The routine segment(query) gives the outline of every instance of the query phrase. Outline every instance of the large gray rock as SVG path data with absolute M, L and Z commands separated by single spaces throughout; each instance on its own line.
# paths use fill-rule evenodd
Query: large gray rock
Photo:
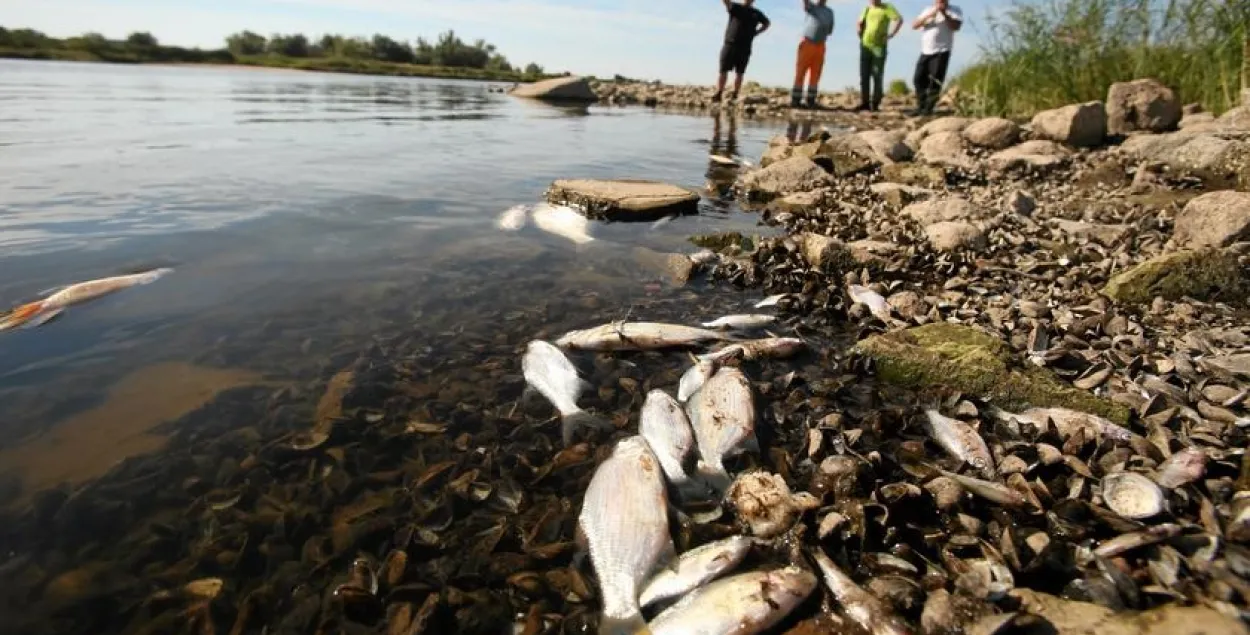
M 599 100 L 586 77 L 568 76 L 519 85 L 512 89 L 509 94 L 516 96 L 551 101 L 578 102 L 589 103 Z
M 1154 79 L 1139 79 L 1134 81 L 1113 83 L 1109 89 L 1106 103 L 1108 132 L 1117 135 L 1124 135 L 1136 131 L 1163 132 L 1175 129 L 1182 117 L 1182 104 L 1171 89 Z
M 855 133 L 857 137 L 867 144 L 883 163 L 899 162 L 912 160 L 913 155 L 913 149 L 903 142 L 904 134 L 900 131 L 868 130 Z
M 656 181 L 638 180 L 613 180 L 569 179 L 555 181 L 547 190 L 547 199 L 553 203 L 570 205 L 585 210 L 587 217 L 618 221 L 643 221 L 654 220 L 668 215 L 697 212 L 698 194 L 684 188 Z
M 790 157 L 793 153 L 794 144 L 784 135 L 778 135 L 770 140 L 768 146 L 762 155 L 760 161 L 760 166 L 764 167 Z
M 883 166 L 880 173 L 883 181 L 927 188 L 939 188 L 946 184 L 946 171 L 942 167 L 934 165 L 924 165 L 908 163 L 896 163 Z
M 933 249 L 946 252 L 961 250 L 976 250 L 983 249 L 987 243 L 985 233 L 982 229 L 971 223 L 963 221 L 944 221 L 932 224 L 925 227 L 926 238 Z
M 792 156 L 809 158 L 836 176 L 845 177 L 880 166 L 886 161 L 865 140 L 854 134 L 843 134 L 821 141 L 807 143 L 793 148 Z
M 930 136 L 945 132 L 953 132 L 958 133 L 976 120 L 962 117 L 942 117 L 931 121 L 906 136 L 905 141 L 909 146 L 918 149 L 924 140 Z
M 1018 141 L 1020 134 L 1020 128 L 1015 122 L 1001 118 L 983 118 L 965 127 L 962 132 L 964 139 L 975 146 L 992 150 L 1001 150 L 1009 147 Z
M 1167 134 L 1129 136 L 1120 147 L 1120 151 L 1140 160 L 1161 163 L 1176 171 L 1194 174 L 1211 181 L 1229 181 L 1250 184 L 1250 141 L 1226 137 L 1216 134 L 1186 130 Z
M 985 218 L 989 215 L 967 199 L 957 196 L 951 196 L 944 198 L 927 200 L 913 203 L 902 210 L 902 214 L 925 226 L 941 222 L 974 220 Z
M 883 182 L 869 185 L 870 191 L 880 197 L 895 208 L 901 208 L 909 203 L 927 198 L 935 193 L 933 190 L 899 183 Z
M 947 131 L 930 135 L 921 142 L 916 158 L 920 161 L 927 163 L 947 166 L 952 168 L 969 169 L 974 166 L 974 162 L 965 150 L 963 138 L 959 132 Z
M 1071 152 L 1065 148 L 1052 141 L 1040 140 L 1032 140 L 1000 151 L 990 156 L 988 162 L 991 171 L 1002 172 L 1018 169 L 1024 169 L 1042 172 L 1065 164 L 1070 158 Z
M 797 192 L 805 192 L 833 185 L 834 180 L 823 168 L 812 160 L 802 156 L 795 156 L 771 164 L 767 167 L 749 172 L 739 178 L 739 188 L 744 191 L 752 201 L 768 201 L 778 197 Z
M 1173 237 L 1177 246 L 1186 248 L 1223 247 L 1242 240 L 1250 240 L 1250 193 L 1233 191 L 1219 191 L 1205 194 L 1190 200 L 1176 217 Z
M 1076 147 L 1092 147 L 1100 145 L 1106 136 L 1107 126 L 1107 114 L 1103 102 L 1094 101 L 1081 104 L 1074 104 L 1037 113 L 1032 120 L 1033 135 L 1041 139 L 1050 140 Z

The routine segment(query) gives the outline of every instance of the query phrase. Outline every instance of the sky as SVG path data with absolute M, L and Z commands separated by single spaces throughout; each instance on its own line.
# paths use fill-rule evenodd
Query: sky
M 536 62 L 549 71 L 610 77 L 615 75 L 677 83 L 711 84 L 715 79 L 719 51 L 728 16 L 719 0 L 201 0 L 0 0 L 0 27 L 33 28 L 59 38 L 94 31 L 116 39 L 134 31 L 148 31 L 166 44 L 219 48 L 228 34 L 246 29 L 264 34 L 301 32 L 314 37 L 326 33 L 369 36 L 378 32 L 400 40 L 430 39 L 451 28 L 466 41 L 481 38 L 496 45 L 515 66 Z M 769 86 L 788 86 L 793 82 L 796 47 L 802 32 L 802 0 L 757 0 L 755 5 L 769 17 L 773 26 L 756 40 L 747 78 Z M 822 89 L 835 90 L 858 84 L 858 51 L 854 23 L 867 0 L 829 0 L 835 15 L 835 28 L 828 45 Z M 910 23 L 932 0 L 897 0 L 893 3 L 904 17 L 904 26 L 890 47 L 885 78 L 911 80 L 919 48 L 919 32 L 910 30 Z M 965 28 L 956 36 L 951 75 L 975 56 L 990 0 L 955 0 L 965 15 Z

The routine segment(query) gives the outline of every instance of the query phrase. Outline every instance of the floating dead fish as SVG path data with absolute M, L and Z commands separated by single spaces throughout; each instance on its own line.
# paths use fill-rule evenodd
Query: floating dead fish
M 866 305 L 874 316 L 884 322 L 888 322 L 891 314 L 891 310 L 888 303 L 884 297 L 865 286 L 853 284 L 848 286 L 848 294 L 853 303 Z
M 588 329 L 569 332 L 554 342 L 561 348 L 606 352 L 648 350 L 693 346 L 712 341 L 730 340 L 734 338 L 716 331 L 672 324 L 644 322 L 615 322 Z
M 745 330 L 758 329 L 770 325 L 776 321 L 776 316 L 761 314 L 743 314 L 725 316 L 712 321 L 703 323 L 702 326 L 711 329 L 722 329 L 726 328 L 730 329 Z
M 603 608 L 599 632 L 605 634 L 647 632 L 638 598 L 642 583 L 660 565 L 675 560 L 676 556 L 668 526 L 668 504 L 661 466 L 645 440 L 638 435 L 621 440 L 606 460 L 598 466 L 587 488 L 578 521 L 579 530 L 585 539 L 599 585 Z
M 718 491 L 725 491 L 731 480 L 722 462 L 726 457 L 749 447 L 758 447 L 754 432 L 756 415 L 750 384 L 740 370 L 730 367 L 722 367 L 689 402 L 690 419 L 693 426 L 700 458 L 699 469 L 701 475 Z
M 928 409 L 925 413 L 925 427 L 930 437 L 953 457 L 972 466 L 987 478 L 992 479 L 997 477 L 993 457 L 984 440 L 974 428 L 965 422 L 942 415 L 938 410 Z
M 830 589 L 845 615 L 866 631 L 872 635 L 910 635 L 909 629 L 875 596 L 858 586 L 850 577 L 840 570 L 818 546 L 811 553 L 821 573 L 826 586 Z
M 690 481 L 683 466 L 687 457 L 694 446 L 694 435 L 684 410 L 670 395 L 662 390 L 656 389 L 647 393 L 640 416 L 639 433 L 648 443 L 660 464 L 670 483 L 679 488 L 686 487 Z
M 654 230 L 658 229 L 672 222 L 678 215 L 669 215 L 655 221 L 651 226 L 651 229 Z
M 685 404 L 693 395 L 697 393 L 711 376 L 716 372 L 716 360 L 701 357 L 694 360 L 694 364 L 684 372 L 679 381 L 678 394 L 678 401 Z
M 566 206 L 541 203 L 533 208 L 532 215 L 535 225 L 544 231 L 567 239 L 579 245 L 588 243 L 595 240 L 588 232 L 589 222 L 587 218 L 575 209 Z
M 529 212 L 529 207 L 524 205 L 519 205 L 510 208 L 501 213 L 496 222 L 496 227 L 501 230 L 508 231 L 518 231 L 526 225 Z
M 649 580 L 641 593 L 640 602 L 641 606 L 646 607 L 654 603 L 683 595 L 699 587 L 736 566 L 743 560 L 753 543 L 751 538 L 739 535 L 708 543 L 685 552 L 678 557 L 675 567 L 662 570 Z
M 817 581 L 813 574 L 795 566 L 789 566 L 781 569 L 743 573 L 713 582 L 692 592 L 668 609 L 659 614 L 649 625 L 651 635 L 718 635 L 730 633 L 737 635 L 752 635 L 763 631 L 778 623 L 807 598 L 815 588 Z
M 0 332 L 22 326 L 29 328 L 40 326 L 57 316 L 70 306 L 95 299 L 130 287 L 150 284 L 172 272 L 173 268 L 160 268 L 140 273 L 111 277 L 76 283 L 63 288 L 42 300 L 22 305 L 4 314 L 0 314 Z
M 522 361 L 523 375 L 530 386 L 544 396 L 559 412 L 562 422 L 562 435 L 566 446 L 571 444 L 575 434 L 581 428 L 603 431 L 614 430 L 612 424 L 583 411 L 576 403 L 588 385 L 579 375 L 576 368 L 558 348 L 544 341 L 534 340 L 529 343 Z

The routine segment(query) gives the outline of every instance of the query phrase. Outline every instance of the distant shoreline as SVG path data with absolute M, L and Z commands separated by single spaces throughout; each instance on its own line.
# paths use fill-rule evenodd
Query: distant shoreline
M 268 55 L 239 57 L 232 61 L 217 59 L 201 61 L 102 57 L 86 51 L 58 49 L 0 49 L 0 59 L 13 59 L 35 61 L 53 61 L 142 65 L 210 67 L 246 70 L 271 70 L 308 71 L 390 77 L 418 77 L 493 82 L 509 82 L 526 83 L 546 78 L 547 76 L 532 77 L 521 73 L 470 68 L 409 64 L 383 61 L 340 58 L 296 58 Z

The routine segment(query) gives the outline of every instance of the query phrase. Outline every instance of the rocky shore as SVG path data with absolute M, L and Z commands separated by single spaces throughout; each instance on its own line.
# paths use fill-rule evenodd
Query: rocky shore
M 624 310 L 595 296 L 532 298 L 528 310 L 494 312 L 497 300 L 533 292 L 509 283 L 527 267 L 500 254 L 497 280 L 466 282 L 451 270 L 413 283 L 462 286 L 463 303 L 423 318 L 434 327 L 379 338 L 367 351 L 336 350 L 312 380 L 278 390 L 261 387 L 232 392 L 174 426 L 165 453 L 130 459 L 83 487 L 40 492 L 26 508 L 0 511 L 0 623 L 23 633 L 587 633 L 599 628 L 605 608 L 604 561 L 584 546 L 584 495 L 627 436 L 636 450 L 646 404 L 656 392 L 678 396 L 700 368 L 735 380 L 735 401 L 691 392 L 693 426 L 726 424 L 705 409 L 725 407 L 738 424 L 749 420 L 751 441 L 721 466 L 733 480 L 724 497 L 698 501 L 671 491 L 652 508 L 682 559 L 716 543 L 735 548 L 685 596 L 696 600 L 744 583 L 743 601 L 720 606 L 715 617 L 751 617 L 751 632 L 1186 635 L 1250 632 L 1250 457 L 1250 108 L 1214 116 L 1183 107 L 1169 89 L 1147 80 L 1113 86 L 1106 100 L 1039 113 L 1026 125 L 1002 119 L 905 119 L 895 114 L 845 115 L 852 131 L 776 137 L 758 161 L 713 158 L 732 195 L 770 227 L 766 233 L 698 235 L 689 255 L 651 254 L 677 288 Z M 568 180 L 556 181 L 547 195 L 596 219 L 647 220 L 698 209 L 692 194 L 657 182 Z M 585 380 L 572 405 L 612 424 L 606 437 L 565 444 L 552 403 L 526 398 L 522 357 L 534 341 L 559 343 L 572 362 L 561 370 Z M 734 340 L 698 358 L 610 334 L 647 331 L 634 321 L 687 325 L 723 318 L 800 344 L 695 331 L 694 351 L 715 339 Z M 545 207 L 519 214 L 582 245 L 584 227 Z M 645 460 L 636 476 L 600 486 L 601 509 L 613 509 L 613 493 L 661 477 Z M 645 614 L 655 632 L 693 616 L 682 599 L 666 611 L 659 600 Z M 377 314 L 404 320 L 419 312 L 390 295 L 378 299 Z M 682 293 L 684 285 L 711 285 L 721 293 Z M 247 343 L 263 348 L 270 335 L 260 328 Z M 598 519 L 628 529 L 631 517 Z

